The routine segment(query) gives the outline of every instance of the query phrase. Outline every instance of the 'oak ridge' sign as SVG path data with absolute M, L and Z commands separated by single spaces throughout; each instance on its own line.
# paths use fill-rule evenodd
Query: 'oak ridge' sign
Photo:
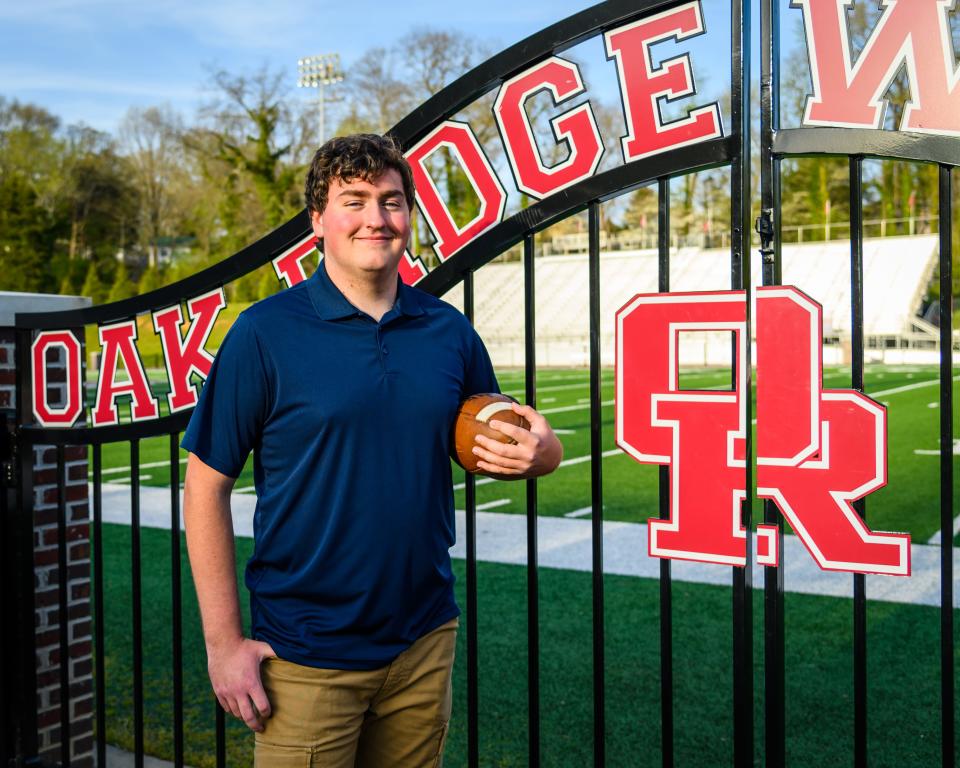
M 746 381 L 747 308 L 745 292 L 640 294 L 618 311 L 616 325 L 616 443 L 637 461 L 669 466 L 670 515 L 668 520 L 650 519 L 648 531 L 650 556 L 741 566 L 746 564 L 746 533 L 741 522 L 741 503 L 746 497 Z M 822 307 L 792 286 L 758 287 L 753 316 L 756 322 L 756 461 L 757 497 L 772 499 L 822 570 L 910 576 L 910 536 L 870 531 L 851 503 L 887 484 L 886 413 L 884 407 L 858 391 L 822 388 Z M 735 351 L 733 391 L 696 391 L 679 389 L 678 351 L 681 333 L 725 330 L 734 335 Z M 757 532 L 757 561 L 763 565 L 777 565 L 777 526 L 759 525 Z

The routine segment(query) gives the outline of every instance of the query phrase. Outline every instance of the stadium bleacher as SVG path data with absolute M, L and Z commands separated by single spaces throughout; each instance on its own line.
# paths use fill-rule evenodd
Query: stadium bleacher
M 864 241 L 864 336 L 898 338 L 930 331 L 916 319 L 936 265 L 938 250 L 938 235 L 871 238 Z M 537 360 L 539 366 L 577 366 L 589 363 L 588 263 L 586 254 L 539 257 L 535 263 Z M 824 338 L 840 342 L 824 360 L 838 362 L 845 340 L 848 344 L 851 329 L 849 244 L 846 240 L 784 245 L 782 251 L 783 283 L 798 287 L 823 306 Z M 497 366 L 520 366 L 524 358 L 523 268 L 520 262 L 487 264 L 475 275 L 475 322 Z M 602 252 L 600 266 L 601 350 L 603 364 L 612 366 L 614 353 L 614 312 L 637 293 L 656 292 L 658 255 L 654 249 Z M 727 290 L 730 284 L 729 250 L 683 247 L 671 253 L 670 286 L 672 291 Z M 721 337 L 710 339 L 705 334 L 701 349 L 687 344 L 686 364 L 719 364 L 729 357 L 729 344 Z M 462 310 L 462 293 L 457 287 L 443 298 Z M 760 284 L 760 259 L 753 258 L 753 284 Z

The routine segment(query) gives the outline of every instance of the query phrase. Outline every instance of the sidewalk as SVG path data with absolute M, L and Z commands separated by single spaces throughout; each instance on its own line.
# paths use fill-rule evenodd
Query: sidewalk
M 872 576 L 867 579 L 867 595 L 870 600 L 940 606 L 940 547 L 914 543 L 911 550 L 912 577 Z M 537 527 L 539 564 L 543 567 L 590 572 L 592 559 L 591 520 L 540 516 Z M 660 560 L 647 556 L 647 525 L 634 523 L 605 522 L 603 528 L 604 573 L 654 579 L 659 578 Z M 853 598 L 853 580 L 850 574 L 821 571 L 796 536 L 786 536 L 781 561 L 785 563 L 784 582 L 786 592 Z M 477 556 L 480 561 L 519 565 L 526 565 L 526 519 L 523 515 L 478 511 L 477 516 Z M 170 490 L 165 488 L 142 487 L 140 499 L 141 526 L 170 529 Z M 672 561 L 672 577 L 678 581 L 729 586 L 731 582 L 731 568 L 725 566 Z M 130 524 L 130 489 L 128 485 L 103 483 L 103 522 Z M 231 500 L 236 536 L 252 537 L 252 522 L 256 499 L 253 495 L 234 493 Z M 465 559 L 465 512 L 457 510 L 457 541 L 450 553 L 455 558 Z M 755 588 L 762 587 L 767 568 L 754 566 Z M 954 607 L 960 607 L 960 590 L 954 589 Z M 960 563 L 958 548 L 954 548 L 954 561 Z

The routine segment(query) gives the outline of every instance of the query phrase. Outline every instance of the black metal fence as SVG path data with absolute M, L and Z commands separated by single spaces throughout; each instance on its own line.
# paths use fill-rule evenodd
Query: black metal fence
M 17 659 L 18 671 L 3 667 L 3 758 L 29 763 L 37 754 L 34 678 L 27 672 L 33 661 L 31 486 L 26 464 L 32 445 L 56 445 L 61 573 L 66 573 L 64 447 L 89 446 L 91 461 L 91 522 L 93 589 L 96 762 L 105 765 L 104 559 L 103 542 L 103 445 L 120 442 L 129 445 L 131 523 L 129 528 L 132 583 L 133 724 L 135 765 L 141 768 L 144 758 L 143 568 L 140 533 L 140 440 L 169 436 L 171 597 L 172 750 L 176 767 L 184 765 L 183 587 L 181 583 L 179 438 L 190 413 L 177 413 L 152 422 L 58 430 L 32 426 L 27 352 L 34 334 L 43 329 L 77 328 L 129 318 L 212 290 L 271 260 L 310 231 L 303 213 L 257 243 L 211 269 L 147 295 L 88 310 L 16 317 L 19 377 L 16 425 L 0 536 L 6 552 L 18 555 L 5 573 L 19 588 L 5 597 L 4 616 L 14 618 L 14 642 L 4 637 L 4 657 Z M 730 289 L 750 289 L 753 222 L 750 157 L 751 7 L 736 0 L 730 3 L 732 42 L 729 135 L 606 170 L 522 210 L 480 236 L 423 279 L 419 287 L 439 295 L 462 283 L 465 315 L 474 318 L 474 272 L 509 247 L 523 243 L 526 402 L 537 405 L 534 298 L 536 233 L 577 212 L 587 210 L 589 259 L 589 344 L 592 567 L 593 763 L 606 765 L 605 670 L 612 660 L 605 656 L 600 309 L 600 204 L 639 186 L 656 185 L 659 202 L 659 290 L 670 291 L 670 178 L 722 166 L 730 168 L 731 234 Z M 759 232 L 763 285 L 781 283 L 780 165 L 785 158 L 819 153 L 849 157 L 851 226 L 850 267 L 853 344 L 852 387 L 864 389 L 862 166 L 864 157 L 885 157 L 939 164 L 940 278 L 940 488 L 942 532 L 953 530 L 952 173 L 960 155 L 955 140 L 904 134 L 894 142 L 884 132 L 830 129 L 779 129 L 777 103 L 778 3 L 761 0 Z M 498 54 L 433 97 L 395 127 L 393 133 L 409 147 L 446 118 L 530 65 L 632 19 L 675 5 L 670 2 L 612 0 L 575 15 Z M 737 766 L 754 765 L 758 738 L 755 728 L 752 535 L 747 536 L 747 567 L 731 569 L 730 633 L 732 645 L 732 762 Z M 763 753 L 768 767 L 786 764 L 785 624 L 783 562 L 766 573 L 763 600 Z M 537 529 L 538 483 L 526 482 L 528 661 L 528 765 L 541 766 L 540 606 Z M 467 711 L 467 764 L 482 765 L 479 704 L 477 537 L 475 480 L 466 478 Z M 955 765 L 954 698 L 953 550 L 946 538 L 941 549 L 941 765 Z M 663 766 L 675 764 L 673 585 L 670 560 L 660 561 L 660 742 Z M 867 766 L 868 614 L 866 577 L 855 575 L 851 651 L 853 659 L 854 765 Z M 66 664 L 60 664 L 61 765 L 69 765 L 70 687 Z M 225 766 L 227 750 L 223 712 L 217 708 L 215 764 Z M 668 518 L 668 468 L 660 467 L 660 518 Z M 779 524 L 782 553 L 784 523 L 774 503 L 764 502 L 764 522 Z M 750 532 L 754 492 L 749 491 L 742 507 L 745 528 Z M 61 617 L 67 615 L 67 578 L 59 579 Z M 67 635 L 61 632 L 60 658 L 68 658 Z M 746 488 L 754 487 L 750 461 L 746 462 Z

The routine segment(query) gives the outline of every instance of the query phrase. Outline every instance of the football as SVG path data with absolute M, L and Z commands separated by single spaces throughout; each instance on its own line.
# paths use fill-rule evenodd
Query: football
M 523 417 L 513 412 L 511 405 L 517 401 L 505 395 L 492 393 L 484 393 L 470 396 L 461 403 L 453 428 L 454 457 L 458 464 L 469 472 L 474 473 L 482 472 L 477 467 L 478 457 L 471 451 L 476 444 L 475 436 L 479 434 L 506 444 L 516 444 L 515 440 L 488 425 L 491 420 L 513 424 L 529 430 L 529 422 Z

